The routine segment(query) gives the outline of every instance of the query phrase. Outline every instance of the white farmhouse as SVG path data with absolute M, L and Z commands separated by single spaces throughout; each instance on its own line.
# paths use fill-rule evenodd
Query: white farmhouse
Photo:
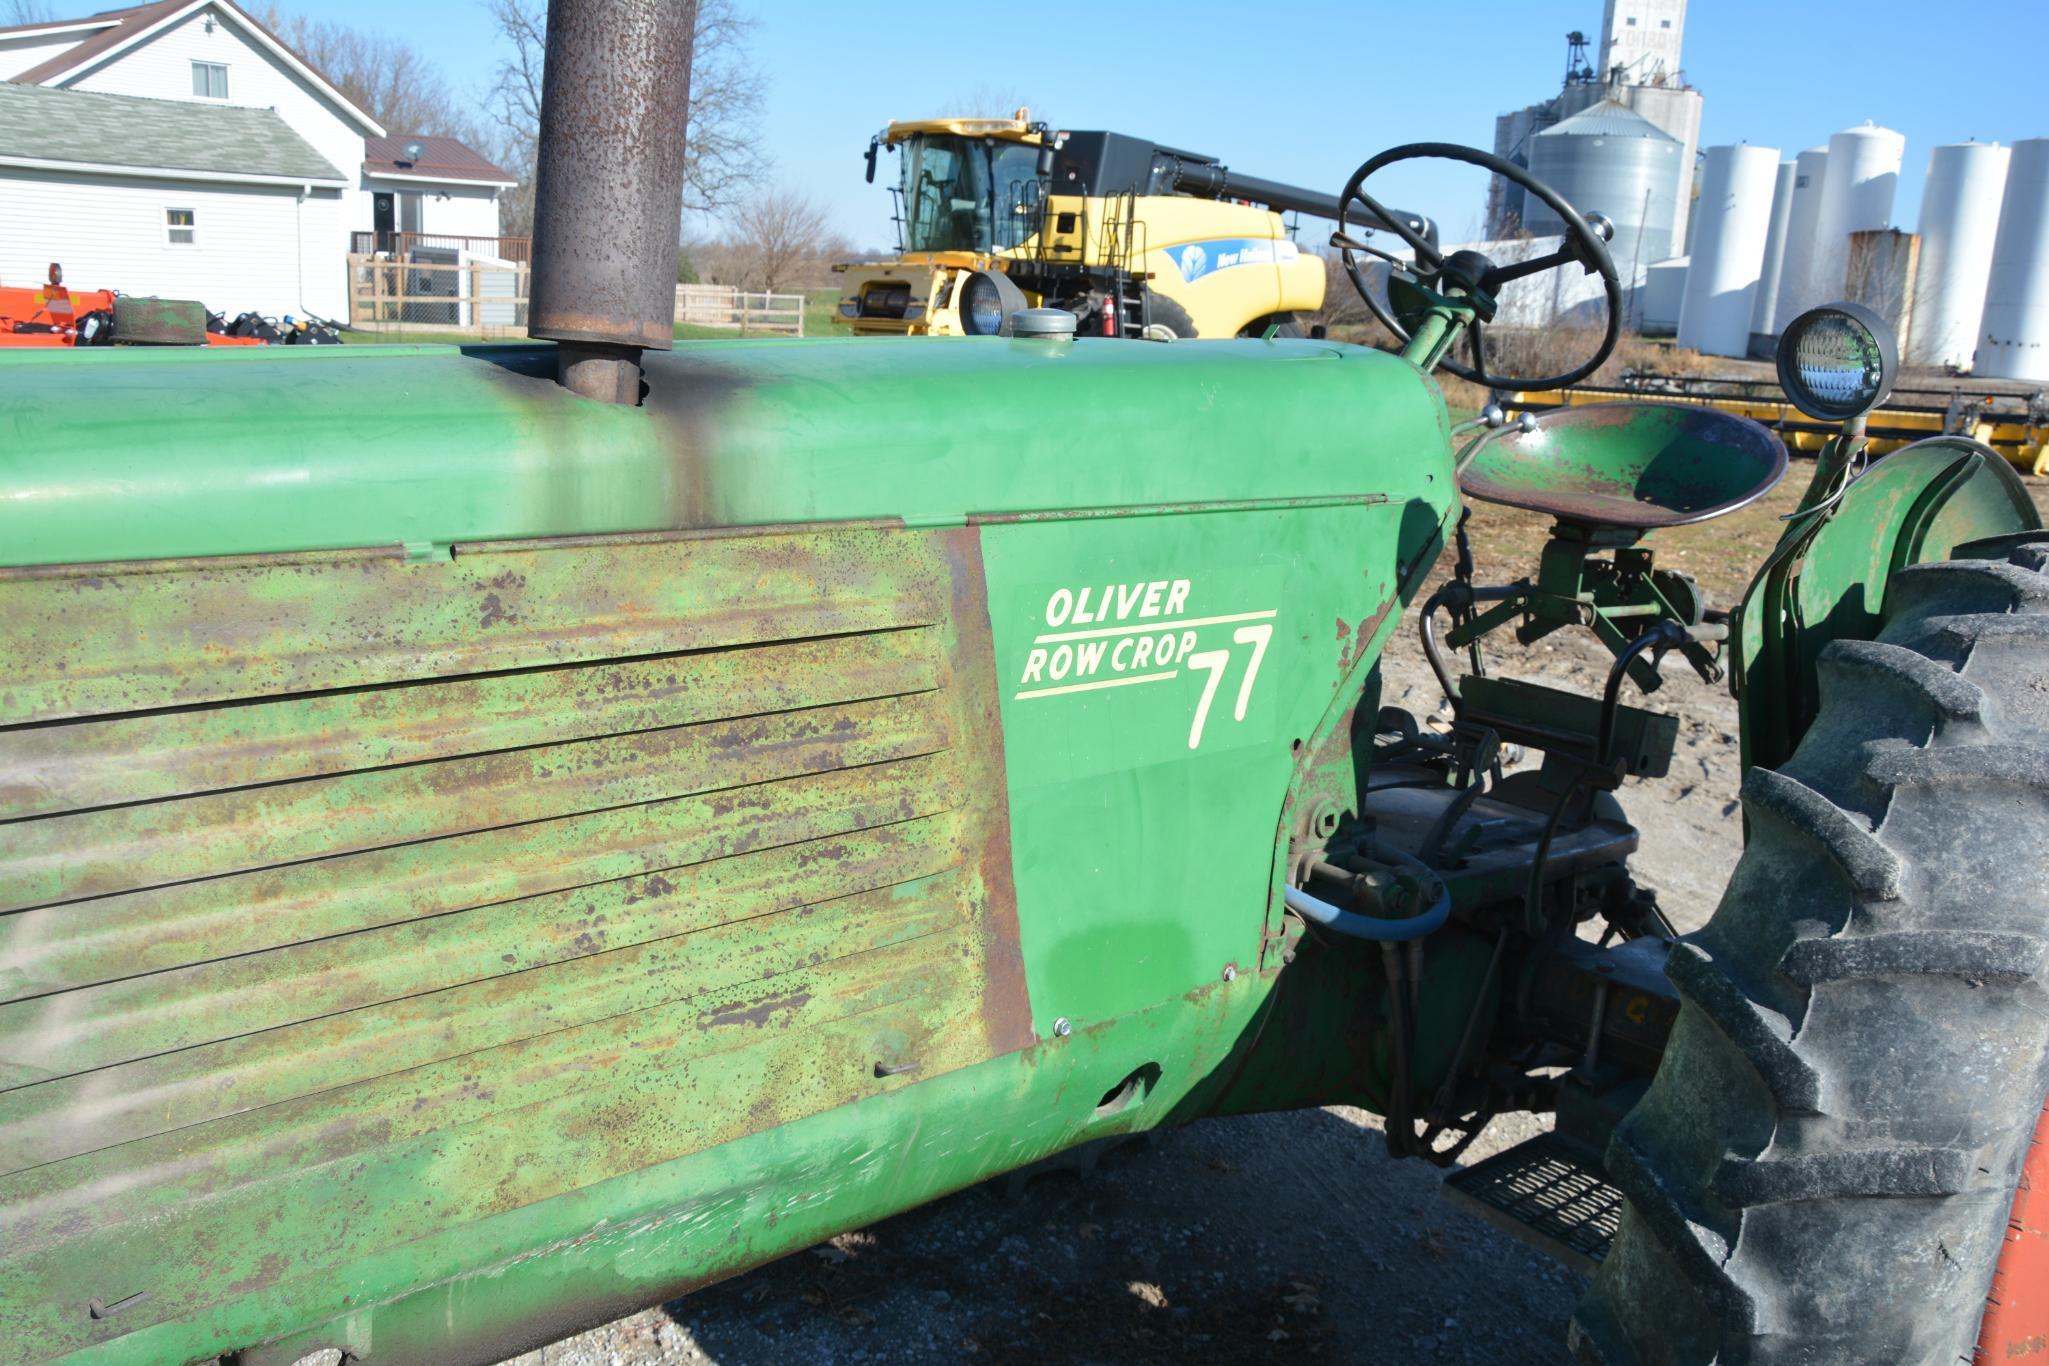
M 440 247 L 448 259 L 500 256 L 498 197 L 515 179 L 458 141 L 384 129 L 261 25 L 228 0 L 163 0 L 79 19 L 0 28 L 0 284 L 39 284 L 54 261 L 73 287 L 199 299 L 215 311 L 346 317 L 348 253 L 404 246 Z

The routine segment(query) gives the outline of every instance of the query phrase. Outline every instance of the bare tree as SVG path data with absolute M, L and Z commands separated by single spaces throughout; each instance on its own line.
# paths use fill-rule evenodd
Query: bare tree
M 11 26 L 37 24 L 54 22 L 54 15 L 48 4 L 40 0 L 7 0 L 6 4 L 0 7 L 0 25 Z
M 1031 108 L 1031 102 L 1017 86 L 981 83 L 939 107 L 957 117 L 1008 119 L 1022 109 Z M 1043 111 L 1034 108 L 1031 113 L 1043 120 Z
M 729 216 L 729 232 L 716 255 L 722 281 L 751 291 L 784 292 L 803 285 L 815 274 L 825 256 L 840 244 L 826 236 L 827 213 L 814 201 L 798 192 L 780 188 L 762 192 L 743 201 Z
M 756 21 L 737 12 L 730 0 L 697 0 L 694 10 L 694 38 L 685 155 L 685 208 L 706 212 L 719 210 L 760 181 L 767 169 L 755 127 L 766 85 L 747 45 Z
M 737 12 L 731 0 L 696 0 L 692 7 L 694 37 L 684 156 L 684 207 L 703 213 L 723 209 L 764 173 L 767 164 L 757 145 L 754 125 L 765 87 L 746 45 L 755 21 Z M 509 231 L 529 232 L 544 70 L 546 6 L 544 0 L 485 0 L 486 8 L 512 54 L 499 62 L 491 95 L 491 112 L 503 139 L 498 153 L 503 164 L 518 175 L 522 185 L 502 200 Z
M 545 8 L 527 0 L 486 0 L 486 7 L 502 38 L 510 45 L 512 54 L 498 63 L 490 96 L 490 113 L 496 128 L 500 164 L 519 182 L 500 196 L 501 230 L 514 235 L 532 234 L 545 45 Z
M 393 134 L 451 135 L 475 146 L 485 141 L 482 122 L 452 94 L 445 77 L 433 61 L 405 43 L 384 34 L 355 29 L 341 23 L 284 13 L 275 3 L 256 13 L 260 20 L 348 99 Z

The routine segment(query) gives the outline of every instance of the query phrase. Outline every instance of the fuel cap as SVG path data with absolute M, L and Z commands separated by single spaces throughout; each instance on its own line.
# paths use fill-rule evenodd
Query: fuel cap
M 1072 312 L 1060 308 L 1036 307 L 1015 311 L 1010 316 L 1012 337 L 1022 338 L 1071 339 L 1076 335 L 1077 319 Z

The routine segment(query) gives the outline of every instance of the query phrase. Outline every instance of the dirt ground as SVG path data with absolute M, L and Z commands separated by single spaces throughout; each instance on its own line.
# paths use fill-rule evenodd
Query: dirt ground
M 1565 1323 L 1584 1285 L 1580 1277 L 1444 1203 L 1436 1168 L 1388 1158 L 1375 1116 L 1339 1108 L 1201 1122 L 1102 1153 L 1093 1173 L 993 1181 L 701 1292 L 520 1357 L 520 1366 L 611 1366 L 674 1363 L 1018 1362 L 1036 1366 L 1165 1360 L 1564 1363 Z M 1631 785 L 1621 795 L 1644 836 L 1634 867 L 1683 931 L 1708 917 L 1740 849 L 1735 706 L 1725 688 L 1706 686 L 1674 655 L 1653 706 L 1682 716 L 1679 752 L 1668 778 Z M 1697 575 L 1714 606 L 1731 606 L 1796 501 L 1808 469 L 1798 464 L 1780 489 L 1749 510 L 1658 538 L 1660 561 Z M 1535 517 L 1481 507 L 1472 526 L 1480 582 L 1498 582 L 1533 570 L 1544 527 Z M 1499 667 L 1551 685 L 1598 691 L 1609 657 L 1589 634 L 1564 632 Z M 1439 695 L 1407 622 L 1386 658 L 1385 701 L 1427 716 Z M 1468 1153 L 1472 1162 L 1528 1138 L 1547 1122 L 1516 1115 L 1497 1122 Z M 2049 481 L 2033 481 L 2038 504 L 2049 505 Z

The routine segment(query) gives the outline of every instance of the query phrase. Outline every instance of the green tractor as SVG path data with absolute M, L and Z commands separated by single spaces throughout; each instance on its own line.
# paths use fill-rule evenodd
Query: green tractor
M 1296 339 L 1144 346 L 1074 338 L 1041 316 L 987 339 L 702 343 L 667 341 L 689 27 L 680 0 L 556 0 L 551 12 L 531 344 L 9 354 L 0 366 L 0 1073 L 0 1360 L 281 1364 L 322 1348 L 365 1363 L 490 1362 L 1087 1142 L 1215 1115 L 1346 1102 L 1379 1111 L 1394 1149 L 1449 1166 L 1499 1113 L 1554 1112 L 1556 1130 L 1453 1175 L 1459 1197 L 1597 1273 L 1572 1333 L 1587 1361 L 1948 1361 L 2042 1341 L 2042 1209 L 2027 1202 L 2049 1074 L 2042 849 L 2049 846 L 2049 537 L 2005 462 L 1967 439 L 1928 440 L 1866 466 L 1859 426 L 1894 364 L 1884 325 L 1851 307 L 1819 309 L 1789 329 L 1781 372 L 1807 412 L 1841 424 L 1780 544 L 1726 615 L 1653 555 L 1646 533 L 1730 511 L 1781 478 L 1786 454 L 1763 427 L 1701 408 L 1642 404 L 1453 423 L 1434 373 L 1488 374 L 1485 329 L 1503 284 L 1546 268 L 1599 274 L 1616 340 L 1617 280 L 1601 233 L 1528 171 L 1474 150 L 1428 143 L 1375 156 L 1345 189 L 1347 262 L 1377 251 L 1358 224 L 1404 235 L 1366 183 L 1393 162 L 1445 156 L 1507 176 L 1569 226 L 1558 254 L 1509 268 L 1410 239 L 1384 306 L 1402 354 Z M 1749 844 L 1710 925 L 1681 939 L 1627 869 L 1638 837 L 1615 793 L 1670 760 L 1674 721 L 1643 704 L 1664 662 L 1735 683 L 1743 706 Z M 1570 695 L 1490 670 L 1486 645 L 1591 629 L 1615 657 L 1602 695 Z M 1477 583 L 1461 530 L 1466 498 L 1538 510 L 1556 527 L 1525 579 Z M 1416 622 L 1455 710 L 1448 732 L 1378 704 L 1382 648 Z

